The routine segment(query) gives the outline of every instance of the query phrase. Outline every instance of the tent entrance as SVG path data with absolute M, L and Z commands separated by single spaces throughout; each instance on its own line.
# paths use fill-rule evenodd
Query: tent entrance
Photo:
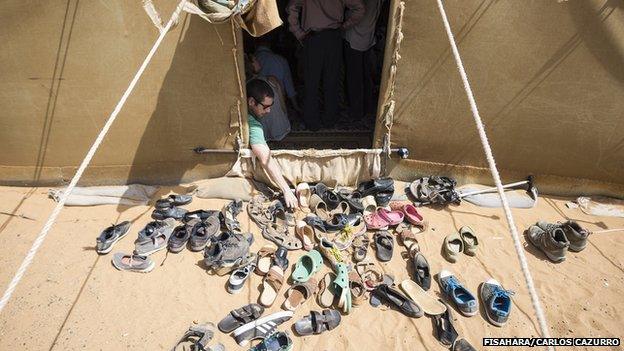
M 345 39 L 341 39 L 342 51 L 338 71 L 338 96 L 339 106 L 337 114 L 330 118 L 326 113 L 323 82 L 319 83 L 318 102 L 318 116 L 308 113 L 308 116 L 314 115 L 320 121 L 325 113 L 326 119 L 333 121 L 333 126 L 323 125 L 320 130 L 311 130 L 304 120 L 305 109 L 306 59 L 304 47 L 289 30 L 286 8 L 290 0 L 277 0 L 280 16 L 284 21 L 284 25 L 259 38 L 255 38 L 243 31 L 243 42 L 245 54 L 245 71 L 246 79 L 256 76 L 267 78 L 268 73 L 278 70 L 276 60 L 286 64 L 290 79 L 284 74 L 273 74 L 282 87 L 283 106 L 275 109 L 282 108 L 290 125 L 290 130 L 287 134 L 280 131 L 275 133 L 266 131 L 272 127 L 265 122 L 265 134 L 271 149 L 360 149 L 373 147 L 373 139 L 377 118 L 378 104 L 384 61 L 390 1 L 380 1 L 379 16 L 375 26 L 375 44 L 365 52 L 365 65 L 361 71 L 369 83 L 362 94 L 368 98 L 353 99 L 349 84 L 354 81 L 353 68 L 353 50 Z M 359 109 L 350 106 L 352 101 L 362 101 Z M 275 55 L 279 55 L 280 59 L 275 59 Z

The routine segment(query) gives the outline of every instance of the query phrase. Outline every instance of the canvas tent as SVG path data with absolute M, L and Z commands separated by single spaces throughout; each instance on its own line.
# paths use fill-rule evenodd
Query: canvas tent
M 620 193 L 623 176 L 622 109 L 624 12 L 620 1 L 557 2 L 465 1 L 446 5 L 503 175 L 537 174 L 539 183 L 557 192 L 578 190 Z M 63 7 L 45 3 L 34 13 L 24 2 L 6 1 L 1 6 L 3 38 L 9 48 L 2 57 L 1 103 L 6 113 L 0 114 L 1 134 L 0 178 L 4 184 L 58 184 L 68 180 L 158 32 L 138 2 L 89 3 L 70 0 Z M 85 185 L 136 182 L 175 183 L 225 174 L 236 161 L 236 154 L 220 153 L 197 155 L 190 151 L 197 146 L 225 150 L 235 150 L 239 127 L 245 136 L 244 108 L 237 72 L 242 72 L 242 43 L 240 30 L 229 23 L 209 24 L 197 16 L 181 15 L 179 25 L 169 33 L 83 179 Z M 411 151 L 410 160 L 388 160 L 387 171 L 397 178 L 413 178 L 416 174 L 433 173 L 452 175 L 470 182 L 488 179 L 469 111 L 434 4 L 428 1 L 408 2 L 402 16 L 403 41 L 396 52 L 400 2 L 392 2 L 384 71 L 384 83 L 373 148 L 383 148 L 389 99 L 394 101 L 390 146 L 407 146 Z M 162 15 L 173 12 L 174 3 L 156 0 L 152 2 Z M 389 89 L 394 61 L 397 74 L 394 89 Z

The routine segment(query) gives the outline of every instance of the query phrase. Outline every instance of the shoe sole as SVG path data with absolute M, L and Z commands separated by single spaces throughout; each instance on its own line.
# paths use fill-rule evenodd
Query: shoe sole
M 103 251 L 98 251 L 96 250 L 98 254 L 107 254 L 111 252 L 115 244 L 124 237 L 128 234 L 129 230 L 127 230 L 124 234 L 118 237 L 117 239 L 112 242 L 109 248 Z
M 154 268 L 155 267 L 155 263 L 153 260 L 147 268 L 139 270 L 140 269 L 125 269 L 120 267 L 116 265 L 115 261 L 111 261 L 114 267 L 119 270 L 121 271 L 125 271 L 141 273 L 147 273 L 151 272 Z
M 555 263 L 559 263 L 565 261 L 566 257 L 553 257 L 547 252 L 542 249 L 538 244 L 534 242 L 531 236 L 528 231 L 525 231 L 525 236 L 528 242 L 530 243 L 536 248 L 544 254 L 551 262 Z
M 487 311 L 487 307 L 484 306 L 486 316 L 488 321 L 495 326 L 499 327 L 503 327 L 505 323 L 502 323 L 495 321 L 492 319 Z M 485 298 L 483 296 L 483 287 L 484 283 L 481 283 L 479 286 L 478 291 L 479 289 L 479 295 L 482 301 L 485 301 Z

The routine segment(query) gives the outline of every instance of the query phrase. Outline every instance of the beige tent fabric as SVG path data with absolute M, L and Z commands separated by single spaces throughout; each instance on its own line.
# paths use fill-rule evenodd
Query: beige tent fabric
M 187 1 L 184 5 L 183 10 L 188 13 L 197 15 L 203 19 L 211 23 L 223 23 L 232 18 L 241 28 L 246 30 L 249 34 L 255 37 L 261 36 L 280 26 L 283 23 L 279 15 L 277 5 L 275 0 L 246 0 L 236 1 L 197 0 L 195 1 Z M 143 0 L 143 6 L 146 12 L 156 27 L 162 30 L 162 22 L 158 13 L 151 0 Z
M 358 149 L 320 150 L 311 149 L 307 150 L 272 150 L 272 155 L 279 165 L 286 180 L 294 185 L 300 182 L 322 182 L 330 186 L 353 186 L 362 181 L 379 177 L 381 173 L 381 149 Z M 268 184 L 274 184 L 261 165 L 257 163 L 249 149 L 241 151 L 241 162 L 234 166 L 231 174 L 242 174 Z

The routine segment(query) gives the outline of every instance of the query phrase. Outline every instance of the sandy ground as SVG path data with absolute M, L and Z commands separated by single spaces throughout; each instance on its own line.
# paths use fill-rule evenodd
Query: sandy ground
M 224 288 L 228 277 L 211 276 L 198 266 L 203 254 L 186 251 L 176 255 L 162 251 L 152 255 L 158 266 L 149 275 L 117 271 L 110 263 L 111 255 L 99 256 L 94 251 L 95 238 L 101 230 L 112 223 L 124 220 L 133 220 L 129 235 L 119 242 L 113 251 L 131 252 L 136 234 L 148 221 L 151 209 L 147 206 L 129 208 L 108 206 L 65 208 L 9 303 L 0 316 L 0 350 L 169 350 L 191 322 L 218 322 L 229 310 L 257 300 L 261 278 L 254 275 L 239 295 L 228 295 Z M 481 346 L 481 337 L 537 336 L 537 323 L 512 242 L 501 209 L 486 209 L 464 203 L 460 206 L 440 210 L 422 209 L 433 227 L 420 237 L 420 245 L 435 274 L 442 268 L 451 269 L 475 294 L 479 284 L 492 276 L 516 292 L 510 321 L 501 329 L 486 322 L 483 311 L 469 319 L 454 311 L 456 329 L 478 349 L 488 349 Z M 622 232 L 592 235 L 587 249 L 580 253 L 568 253 L 566 262 L 554 264 L 530 246 L 524 248 L 546 315 L 551 334 L 558 337 L 621 337 L 624 323 L 624 262 Z M 319 336 L 295 337 L 295 350 L 444 350 L 433 336 L 430 318 L 411 319 L 393 310 L 376 309 L 367 304 L 355 309 L 337 329 Z M 0 287 L 4 290 L 54 206 L 43 188 L 18 188 L 0 187 Z M 624 227 L 624 219 L 588 216 L 577 210 L 564 207 L 565 199 L 541 198 L 538 207 L 528 210 L 513 210 L 520 230 L 540 219 L 555 221 L 567 218 L 575 219 L 591 230 Z M 456 264 L 450 264 L 441 257 L 440 250 L 444 236 L 464 225 L 470 225 L 479 235 L 481 246 L 476 257 L 463 256 Z M 399 280 L 407 278 L 406 261 L 396 249 L 392 262 L 380 265 Z M 228 201 L 195 199 L 188 209 L 218 209 Z M 241 223 L 255 234 L 254 249 L 266 242 L 244 212 L 240 217 Z M 292 324 L 311 309 L 320 309 L 315 301 L 309 300 L 281 330 L 290 329 Z M 242 350 L 228 335 L 217 333 L 215 339 L 225 344 L 228 350 Z M 283 299 L 281 295 L 270 311 L 279 311 Z M 434 282 L 431 293 L 439 296 L 439 286 Z M 291 263 L 300 255 L 300 251 L 290 254 Z M 160 194 L 168 193 L 173 188 L 162 188 Z

